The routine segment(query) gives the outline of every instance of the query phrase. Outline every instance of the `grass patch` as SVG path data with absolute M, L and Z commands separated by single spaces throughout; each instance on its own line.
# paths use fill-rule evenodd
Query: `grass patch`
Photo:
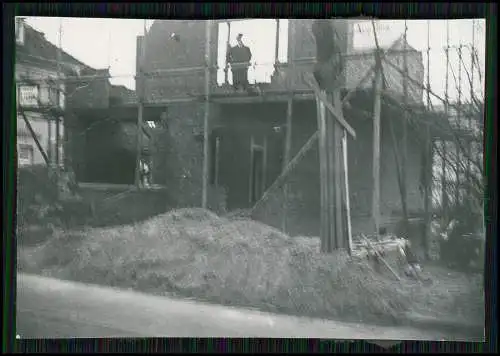
M 377 273 L 366 260 L 350 258 L 342 250 L 327 256 L 319 254 L 319 240 L 310 238 L 292 238 L 270 227 L 248 219 L 226 219 L 201 209 L 179 209 L 150 219 L 138 224 L 109 228 L 68 231 L 57 230 L 46 243 L 33 248 L 18 251 L 19 269 L 29 272 L 36 272 L 60 278 L 113 286 L 126 287 L 157 294 L 171 293 L 222 304 L 235 305 L 291 314 L 357 321 L 396 324 L 403 314 L 418 306 L 430 305 L 450 300 L 452 293 L 446 293 L 434 286 L 426 287 L 410 282 L 398 283 Z

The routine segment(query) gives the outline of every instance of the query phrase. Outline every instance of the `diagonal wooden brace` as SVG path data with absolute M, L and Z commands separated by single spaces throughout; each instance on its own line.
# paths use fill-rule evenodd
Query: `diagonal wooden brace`
M 34 130 L 24 112 L 24 111 L 21 110 L 21 114 L 25 122 L 27 127 L 31 134 L 46 164 L 49 165 L 49 160 L 47 155 L 39 141 L 37 136 Z
M 288 175 L 299 162 L 305 155 L 314 144 L 319 136 L 319 131 L 316 131 L 308 140 L 295 156 L 287 165 L 282 172 L 274 182 L 264 193 L 260 199 L 256 202 L 251 211 L 252 215 L 257 208 L 257 207 L 269 197 L 271 193 L 282 185 Z
M 321 90 L 318 85 L 316 81 L 310 73 L 307 73 L 304 77 L 305 81 L 313 90 L 315 94 L 336 119 L 351 136 L 356 140 L 356 133 L 354 129 L 350 126 L 344 118 L 342 114 L 338 112 L 338 109 L 333 106 L 329 101 L 326 96 Z

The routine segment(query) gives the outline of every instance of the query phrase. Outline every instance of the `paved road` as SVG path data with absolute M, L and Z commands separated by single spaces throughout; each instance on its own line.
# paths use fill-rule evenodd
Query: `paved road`
M 71 282 L 25 274 L 18 274 L 17 283 L 17 333 L 21 338 L 44 337 L 169 337 L 179 336 L 206 337 L 312 337 L 347 339 L 383 339 L 390 340 L 413 339 L 424 339 L 437 340 L 446 337 L 433 332 L 408 328 L 367 326 L 359 324 L 342 323 L 318 319 L 303 318 L 279 315 L 229 307 L 148 295 L 142 293 Z

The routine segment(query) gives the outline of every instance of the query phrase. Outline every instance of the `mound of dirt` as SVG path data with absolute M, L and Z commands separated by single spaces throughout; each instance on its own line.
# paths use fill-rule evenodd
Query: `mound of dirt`
M 187 297 L 194 297 L 218 303 L 244 306 L 299 315 L 327 317 L 369 322 L 393 322 L 412 305 L 412 288 L 399 284 L 376 273 L 365 260 L 350 258 L 343 250 L 328 256 L 319 253 L 319 240 L 314 238 L 292 238 L 275 229 L 251 220 L 222 218 L 208 211 L 200 209 L 179 209 L 153 218 L 139 224 L 113 228 L 95 229 L 58 233 L 49 241 L 30 253 L 31 264 L 37 263 L 39 269 L 56 277 L 115 286 L 134 288 L 142 291 L 160 294 L 174 293 Z

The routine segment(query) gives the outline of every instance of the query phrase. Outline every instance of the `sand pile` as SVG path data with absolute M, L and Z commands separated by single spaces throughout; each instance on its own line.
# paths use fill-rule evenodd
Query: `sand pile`
M 328 256 L 319 254 L 319 239 L 302 237 L 292 238 L 269 226 L 247 219 L 230 220 L 201 209 L 179 209 L 153 218 L 136 225 L 58 233 L 46 243 L 31 252 L 29 258 L 46 274 L 68 279 L 137 289 L 158 294 L 174 293 L 187 297 L 194 297 L 219 303 L 251 307 L 300 315 L 328 317 L 362 321 L 392 321 L 411 307 L 412 299 L 409 290 L 376 273 L 365 260 L 350 258 L 343 250 Z

